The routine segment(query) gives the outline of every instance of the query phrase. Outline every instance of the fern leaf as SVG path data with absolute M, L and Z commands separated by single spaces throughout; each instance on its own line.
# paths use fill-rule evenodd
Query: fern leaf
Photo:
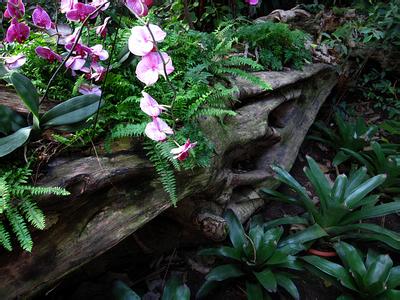
M 143 134 L 147 123 L 141 123 L 139 124 L 121 124 L 112 129 L 111 136 L 112 139 L 117 139 L 127 137 L 132 137 L 139 136 Z
M 1 221 L 0 222 L 0 245 L 1 245 L 6 249 L 9 251 L 12 251 L 12 247 L 9 233 L 8 232 L 3 225 Z
M 0 215 L 6 209 L 11 197 L 9 187 L 4 177 L 0 177 Z
M 24 214 L 25 214 L 25 218 L 36 228 L 42 230 L 45 228 L 45 217 L 42 211 L 37 207 L 36 203 L 32 202 L 31 200 L 26 199 L 20 203 L 20 207 Z
M 27 228 L 26 222 L 25 222 L 23 218 L 15 208 L 10 207 L 6 211 L 6 215 L 10 223 L 14 233 L 15 233 L 22 249 L 26 251 L 31 252 L 33 244 L 33 242 L 30 234 Z
M 25 186 L 20 186 L 14 187 L 14 194 L 19 197 L 23 198 L 24 192 L 28 192 L 30 195 L 35 196 L 39 196 L 44 195 L 51 194 L 59 196 L 67 196 L 71 194 L 63 188 L 59 187 L 51 187 L 35 186 L 23 185 Z

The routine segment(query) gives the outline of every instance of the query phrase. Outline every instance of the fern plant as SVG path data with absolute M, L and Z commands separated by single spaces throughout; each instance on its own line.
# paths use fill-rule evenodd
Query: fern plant
M 0 169 L 0 245 L 10 251 L 13 249 L 11 239 L 10 231 L 14 233 L 22 249 L 29 252 L 32 250 L 33 242 L 28 227 L 28 223 L 34 227 L 41 230 L 45 229 L 45 216 L 34 201 L 34 197 L 49 194 L 63 196 L 70 195 L 66 190 L 58 187 L 43 187 L 33 186 L 28 183 L 32 172 L 27 166 L 22 168 Z

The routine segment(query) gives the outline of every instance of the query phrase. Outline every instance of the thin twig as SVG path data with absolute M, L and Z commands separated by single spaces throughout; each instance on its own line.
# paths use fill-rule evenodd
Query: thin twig
M 94 11 L 86 17 L 81 26 L 76 36 L 76 39 L 70 51 L 56 70 L 53 74 L 49 81 L 44 94 L 41 100 L 40 99 L 40 103 L 44 101 L 46 99 L 52 84 L 56 77 L 60 71 L 64 66 L 69 58 L 70 58 L 78 43 L 83 31 L 83 29 L 90 18 L 100 11 L 105 5 L 109 3 L 110 2 L 105 2 Z

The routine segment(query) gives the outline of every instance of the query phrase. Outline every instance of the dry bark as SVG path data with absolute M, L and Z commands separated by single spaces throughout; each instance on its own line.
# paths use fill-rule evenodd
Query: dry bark
M 330 66 L 323 65 L 308 65 L 301 71 L 275 72 L 258 73 L 260 77 L 273 85 L 273 91 L 265 92 L 241 80 L 235 81 L 240 90 L 239 98 L 243 101 L 235 108 L 237 116 L 226 118 L 224 128 L 213 118 L 201 119 L 202 129 L 214 143 L 216 152 L 212 164 L 209 168 L 178 174 L 178 192 L 180 201 L 177 208 L 169 210 L 168 214 L 184 224 L 190 230 L 199 230 L 208 237 L 219 240 L 225 238 L 225 222 L 221 216 L 226 208 L 233 208 L 243 221 L 264 203 L 254 189 L 261 185 L 275 186 L 275 181 L 271 178 L 270 164 L 276 162 L 288 169 L 292 166 L 300 146 L 320 107 L 336 82 L 336 75 Z M 134 153 L 118 153 L 108 156 L 57 159 L 48 165 L 47 175 L 41 181 L 42 185 L 64 186 L 73 194 L 68 198 L 42 198 L 39 205 L 45 210 L 49 225 L 46 231 L 35 233 L 33 253 L 0 253 L 0 299 L 8 299 L 29 297 L 50 286 L 66 275 L 112 247 L 172 205 L 148 161 Z

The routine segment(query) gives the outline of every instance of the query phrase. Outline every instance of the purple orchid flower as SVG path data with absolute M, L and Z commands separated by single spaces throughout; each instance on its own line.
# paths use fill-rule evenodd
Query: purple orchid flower
M 96 9 L 96 8 L 88 4 L 86 4 L 78 2 L 74 4 L 73 8 L 66 13 L 66 16 L 68 20 L 76 22 L 83 22 L 86 18 L 92 14 L 93 14 Z M 98 14 L 91 15 L 91 19 L 96 18 Z
M 174 155 L 173 158 L 182 161 L 186 159 L 189 155 L 189 150 L 195 147 L 197 143 L 192 143 L 191 144 L 190 139 L 187 139 L 186 143 L 183 145 L 176 148 L 171 149 L 170 153 Z
M 79 92 L 84 95 L 95 94 L 93 95 L 101 96 L 102 92 L 100 88 L 100 87 L 97 86 L 92 84 L 81 84 L 81 86 L 79 88 Z
M 86 56 L 91 54 L 92 53 L 92 49 L 89 47 L 80 43 L 77 43 L 74 49 L 73 53 L 74 53 L 82 57 L 86 57 Z M 65 49 L 69 51 L 71 51 L 73 47 L 74 43 L 68 43 L 65 45 Z
M 86 62 L 86 59 L 81 57 L 82 56 L 71 56 L 66 62 L 65 66 L 73 71 L 77 71 L 82 69 L 84 66 Z
M 33 11 L 32 16 L 32 20 L 35 25 L 40 28 L 48 30 L 52 28 L 53 26 L 53 24 L 49 15 L 48 14 L 42 7 L 39 6 Z
M 146 1 L 140 0 L 125 0 L 125 4 L 128 9 L 134 14 L 140 17 L 146 16 L 148 13 L 148 7 L 145 2 Z
M 79 2 L 77 1 L 79 0 L 61 0 L 61 4 L 60 9 L 61 13 L 66 13 L 73 9 L 74 5 Z
M 17 19 L 13 17 L 11 24 L 6 33 L 6 36 L 5 41 L 9 43 L 16 41 L 19 43 L 22 43 L 28 39 L 30 33 L 30 29 L 27 25 L 23 23 L 19 23 Z
M 245 0 L 245 3 L 247 3 L 251 5 L 253 5 L 253 6 L 258 4 L 259 0 Z
M 140 103 L 140 107 L 142 111 L 151 117 L 157 117 L 161 114 L 163 110 L 166 110 L 165 106 L 161 105 L 158 104 L 156 100 L 152 98 L 149 94 L 143 91 L 142 92 L 143 98 L 141 98 Z
M 91 66 L 92 72 L 89 76 L 88 79 L 94 79 L 94 81 L 99 81 L 103 80 L 107 71 L 104 67 L 97 63 L 92 63 Z
M 47 60 L 51 63 L 52 63 L 55 61 L 62 62 L 62 56 L 56 53 L 51 49 L 47 47 L 42 47 L 40 46 L 35 49 L 36 54 L 40 57 Z
M 165 77 L 164 70 L 164 65 L 159 53 L 157 52 L 150 52 L 150 53 L 142 57 L 141 61 L 137 64 L 136 71 L 137 78 L 148 86 L 154 84 L 158 79 L 160 74 Z M 161 54 L 166 64 L 165 68 L 167 76 L 174 71 L 174 67 L 173 67 L 171 58 L 167 54 L 163 52 Z
M 129 49 L 132 53 L 139 56 L 143 56 L 153 51 L 155 45 L 151 34 L 152 33 L 155 41 L 158 42 L 162 42 L 166 36 L 166 34 L 160 27 L 156 25 L 150 24 L 148 29 L 146 26 L 136 26 L 132 28 L 128 43 Z M 149 28 L 151 32 L 150 34 Z
M 92 6 L 96 8 L 96 9 L 101 6 L 104 6 L 99 10 L 104 11 L 110 6 L 110 4 L 108 0 L 94 0 L 89 4 Z
M 5 67 L 9 70 L 13 70 L 18 68 L 25 64 L 27 59 L 26 60 L 26 56 L 23 54 L 21 53 L 19 54 L 5 59 Z
M 100 44 L 98 44 L 90 48 L 91 50 L 90 56 L 91 56 L 93 62 L 98 62 L 99 60 L 103 61 L 108 59 L 109 58 L 109 54 L 107 50 L 104 50 L 102 45 Z
M 7 4 L 6 11 L 5 9 L 4 16 L 6 18 L 15 18 L 19 19 L 23 17 L 25 13 L 25 6 L 22 0 L 9 0 Z
M 108 28 L 107 30 L 107 25 L 110 19 L 110 17 L 106 17 L 103 24 L 97 27 L 96 28 L 96 34 L 102 37 L 103 38 L 105 38 L 107 34 Z
M 153 117 L 153 121 L 147 124 L 146 128 L 145 129 L 145 135 L 151 139 L 155 141 L 164 141 L 167 139 L 167 135 L 169 135 L 173 134 L 173 130 L 169 127 L 167 123 L 161 119 L 157 117 Z

